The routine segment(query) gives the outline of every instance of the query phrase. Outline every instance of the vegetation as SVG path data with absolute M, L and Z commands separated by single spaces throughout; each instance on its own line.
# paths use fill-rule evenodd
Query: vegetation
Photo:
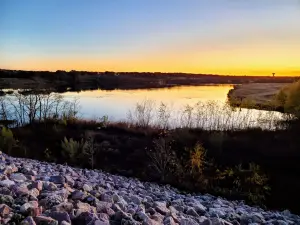
M 13 147 L 16 143 L 15 139 L 14 138 L 13 134 L 11 130 L 5 127 L 1 127 L 0 136 L 0 150 L 9 154 L 10 154 Z
M 66 161 L 70 161 L 73 163 L 75 163 L 79 156 L 79 154 L 84 152 L 87 146 L 87 143 L 82 139 L 79 141 L 74 141 L 71 137 L 69 140 L 65 137 L 61 144 L 62 150 L 62 154 L 66 160 Z
M 178 73 L 174 73 L 126 72 L 118 72 L 107 71 L 103 72 L 85 71 L 77 71 L 73 70 L 69 71 L 58 70 L 54 72 L 46 71 L 38 71 L 4 70 L 0 69 L 0 89 L 22 89 L 31 88 L 35 90 L 34 93 L 44 92 L 45 89 L 57 92 L 99 89 L 99 88 L 108 90 L 119 89 L 134 89 L 149 88 L 168 87 L 184 85 L 222 84 L 258 83 L 292 83 L 296 78 L 294 77 L 282 77 L 260 76 L 247 76 L 200 74 Z M 6 95 L 6 91 L 0 91 L 0 95 Z
M 300 159 L 298 131 L 300 131 L 300 123 L 297 119 L 275 123 L 278 117 L 270 112 L 261 116 L 260 121 L 266 125 L 265 129 L 257 128 L 257 122 L 253 123 L 250 111 L 243 111 L 232 109 L 227 105 L 221 106 L 212 102 L 190 105 L 181 110 L 177 122 L 181 124 L 176 129 L 170 115 L 175 112 L 165 104 L 156 105 L 152 101 L 150 107 L 145 103 L 139 103 L 131 113 L 132 117 L 126 122 L 111 122 L 105 117 L 98 120 L 82 120 L 77 117 L 78 107 L 74 102 L 66 103 L 56 95 L 55 98 L 40 94 L 40 98 L 18 96 L 19 104 L 12 105 L 7 99 L 3 99 L 4 112 L 11 112 L 6 114 L 15 116 L 24 109 L 24 116 L 15 118 L 24 118 L 23 123 L 17 122 L 9 129 L 3 128 L 1 134 L 1 150 L 14 156 L 31 158 L 53 162 L 89 168 L 98 169 L 127 176 L 134 176 L 144 180 L 172 184 L 180 189 L 195 192 L 206 192 L 232 199 L 242 199 L 251 204 L 265 205 L 275 209 L 288 208 L 295 212 L 299 210 L 297 202 L 292 200 L 300 196 L 298 191 L 300 187 L 299 175 L 300 167 L 299 163 Z M 47 102 L 39 99 L 53 99 L 53 104 L 47 108 Z M 31 108 L 25 104 L 30 104 L 30 98 L 36 104 Z M 54 113 L 57 105 L 62 109 L 59 114 Z M 35 114 L 34 119 L 29 120 L 31 114 Z
M 276 97 L 277 104 L 283 108 L 286 113 L 290 113 L 298 117 L 300 117 L 300 81 L 298 81 L 283 87 L 279 92 Z

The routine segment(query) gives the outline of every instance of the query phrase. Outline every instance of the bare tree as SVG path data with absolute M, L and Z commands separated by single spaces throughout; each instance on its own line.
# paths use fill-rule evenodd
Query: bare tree
M 150 125 L 154 118 L 154 116 L 155 102 L 152 100 L 144 100 L 143 102 L 137 103 L 133 111 L 130 110 L 128 113 L 128 118 L 130 123 L 134 124 L 137 126 L 142 127 L 146 127 Z
M 167 106 L 169 105 L 167 105 L 162 102 L 161 103 L 158 109 L 158 124 L 160 128 L 164 129 L 168 129 L 170 124 L 169 125 L 171 114 L 171 109 Z
M 77 116 L 79 108 L 79 104 L 77 100 L 71 101 L 67 101 L 63 99 L 61 95 L 53 93 L 26 94 L 26 95 L 19 93 L 15 93 L 11 95 L 0 99 L 0 115 L 2 119 L 7 120 L 15 120 L 17 123 L 17 125 L 31 124 L 35 121 L 43 121 L 48 118 L 68 118 L 72 117 L 73 118 Z
M 161 138 L 154 140 L 153 145 L 154 143 L 154 148 L 148 151 L 148 156 L 150 157 L 151 161 L 151 166 L 154 170 L 154 171 L 160 175 L 162 181 L 165 181 L 166 179 L 172 172 L 173 167 L 177 164 L 177 160 L 176 155 L 174 151 L 172 151 L 171 144 L 171 142 L 165 138 Z

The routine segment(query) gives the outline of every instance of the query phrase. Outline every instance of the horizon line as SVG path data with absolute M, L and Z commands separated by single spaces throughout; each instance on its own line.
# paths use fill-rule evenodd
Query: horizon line
M 157 71 L 153 72 L 141 71 L 121 71 L 105 70 L 101 71 L 89 70 L 65 70 L 61 69 L 53 70 L 37 70 L 17 69 L 8 69 L 0 68 L 0 71 L 15 71 L 34 72 L 50 72 L 54 73 L 58 71 L 63 71 L 68 73 L 73 71 L 78 72 L 83 72 L 102 73 L 108 72 L 121 73 L 149 73 L 153 74 L 157 73 L 166 74 L 177 74 L 196 75 L 215 76 L 238 76 L 257 77 L 273 77 L 272 73 L 269 74 L 271 75 L 260 75 L 240 74 L 228 74 L 208 73 L 204 73 L 184 72 L 163 72 Z M 300 73 L 299 71 L 299 75 L 285 75 L 275 74 L 274 78 L 279 77 L 300 77 Z

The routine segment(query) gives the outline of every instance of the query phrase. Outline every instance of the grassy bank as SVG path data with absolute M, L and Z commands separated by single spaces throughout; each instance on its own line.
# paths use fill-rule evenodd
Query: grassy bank
M 234 88 L 229 91 L 228 96 L 229 103 L 231 106 L 252 109 L 259 109 L 273 111 L 277 111 L 292 115 L 298 117 L 300 116 L 300 81 L 298 80 L 294 82 L 289 84 L 280 83 L 258 84 L 251 84 L 235 85 Z
M 250 84 L 235 85 L 233 89 L 230 90 L 228 94 L 228 99 L 231 105 L 238 107 L 255 109 L 272 110 L 283 112 L 284 111 L 282 106 L 277 104 L 276 99 L 277 95 L 281 89 L 289 84 L 283 83 L 253 83 Z

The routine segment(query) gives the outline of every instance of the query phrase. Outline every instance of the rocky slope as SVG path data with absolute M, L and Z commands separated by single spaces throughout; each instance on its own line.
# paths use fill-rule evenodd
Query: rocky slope
M 1 219 L 0 224 L 60 224 L 64 225 L 75 224 L 103 225 L 108 224 L 158 224 L 171 225 L 176 224 L 189 225 L 200 224 L 204 225 L 257 224 L 279 225 L 294 224 L 300 224 L 300 217 L 292 214 L 288 211 L 278 212 L 264 211 L 259 208 L 250 207 L 240 202 L 226 200 L 208 195 L 186 195 L 182 194 L 170 186 L 162 186 L 152 183 L 143 183 L 136 179 L 128 178 L 107 174 L 97 170 L 90 170 L 73 168 L 66 166 L 46 163 L 33 160 L 13 158 L 1 153 L 0 158 L 1 179 L 0 184 L 0 213 Z

